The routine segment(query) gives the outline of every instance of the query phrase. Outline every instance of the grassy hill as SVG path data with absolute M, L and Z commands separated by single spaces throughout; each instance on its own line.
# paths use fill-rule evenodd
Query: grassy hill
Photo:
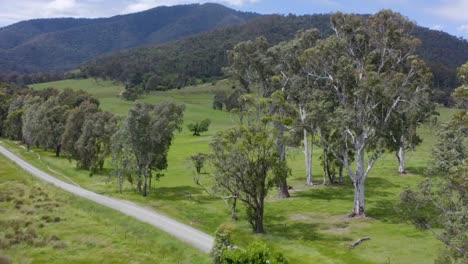
M 208 256 L 149 225 L 137 221 L 112 210 L 69 194 L 50 185 L 40 182 L 20 169 L 9 160 L 0 154 L 0 256 L 7 257 L 14 263 L 152 263 L 156 260 L 160 263 L 211 263 Z
M 192 35 L 228 25 L 243 23 L 258 15 L 251 13 L 239 12 L 221 5 L 208 3 L 202 5 L 196 4 L 167 7 L 160 7 L 137 13 L 97 19 L 73 19 L 69 18 L 51 19 L 39 19 L 20 22 L 0 29 L 0 72 L 40 72 L 69 70 L 84 62 L 103 54 L 118 50 L 151 44 L 158 44 L 177 40 Z
M 431 263 L 442 245 L 434 238 L 430 232 L 418 230 L 410 224 L 402 221 L 395 208 L 400 193 L 405 187 L 414 186 L 423 178 L 423 173 L 430 158 L 430 151 L 435 140 L 434 131 L 428 127 L 422 127 L 418 130 L 424 140 L 423 144 L 407 155 L 408 175 L 403 176 L 397 173 L 397 162 L 393 153 L 387 153 L 378 162 L 366 183 L 368 219 L 350 219 L 346 217 L 352 207 L 353 189 L 349 182 L 343 186 L 306 186 L 303 156 L 300 149 L 288 149 L 288 163 L 293 172 L 288 183 L 293 186 L 291 199 L 277 200 L 275 191 L 267 198 L 265 217 L 266 235 L 253 235 L 247 223 L 243 207 L 239 208 L 240 221 L 234 223 L 236 244 L 244 246 L 255 240 L 265 241 L 269 246 L 282 251 L 292 263 L 395 263 L 404 264 Z M 101 174 L 90 176 L 89 172 L 76 169 L 75 164 L 64 158 L 55 158 L 53 154 L 36 148 L 33 152 L 27 152 L 13 142 L 5 141 L 4 144 L 21 156 L 37 166 L 45 170 L 49 167 L 69 176 L 81 185 L 99 193 L 130 200 L 143 204 L 169 215 L 206 232 L 213 233 L 221 223 L 230 223 L 230 212 L 223 202 L 209 196 L 193 182 L 193 175 L 188 159 L 193 153 L 210 151 L 208 145 L 214 133 L 238 124 L 237 116 L 230 113 L 212 110 L 211 103 L 213 89 L 229 89 L 229 82 L 221 81 L 215 85 L 207 84 L 164 92 L 156 92 L 143 96 L 142 101 L 152 103 L 168 100 L 186 104 L 185 124 L 209 117 L 212 121 L 212 126 L 209 132 L 195 138 L 186 129 L 177 135 L 169 153 L 168 162 L 169 166 L 163 178 L 156 182 L 148 197 L 144 198 L 133 189 L 129 184 L 125 185 L 123 194 L 119 194 L 116 179 L 108 177 L 108 168 Z M 124 115 L 132 104 L 115 97 L 124 87 L 115 85 L 108 81 L 97 81 L 89 79 L 56 82 L 34 85 L 35 89 L 43 89 L 47 87 L 85 89 L 99 98 L 103 109 Z M 316 182 L 321 182 L 322 170 L 319 160 L 322 151 L 314 147 L 313 174 Z M 353 250 L 347 248 L 346 244 L 366 236 L 372 238 Z M 447 120 L 452 110 L 440 108 L 441 120 Z M 63 177 L 56 173 L 57 178 Z

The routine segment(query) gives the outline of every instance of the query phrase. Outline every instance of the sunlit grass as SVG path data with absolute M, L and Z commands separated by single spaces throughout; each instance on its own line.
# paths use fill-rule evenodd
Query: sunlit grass
M 378 162 L 366 183 L 368 219 L 349 219 L 345 217 L 352 209 L 353 190 L 349 183 L 343 186 L 322 187 L 309 187 L 305 185 L 304 156 L 299 149 L 290 149 L 288 163 L 292 170 L 288 183 L 293 187 L 292 198 L 284 200 L 277 199 L 274 191 L 270 194 L 266 207 L 265 226 L 267 233 L 263 235 L 252 235 L 249 227 L 245 220 L 245 214 L 241 206 L 239 214 L 241 218 L 236 225 L 236 242 L 240 245 L 245 245 L 253 240 L 262 240 L 285 253 L 292 263 L 431 263 L 441 246 L 429 232 L 418 230 L 408 223 L 401 221 L 395 207 L 400 192 L 406 187 L 415 186 L 423 177 L 423 173 L 430 159 L 430 151 L 436 138 L 434 129 L 424 126 L 418 129 L 424 141 L 416 150 L 407 154 L 408 175 L 399 175 L 397 171 L 398 165 L 394 153 L 386 153 Z M 144 198 L 127 183 L 123 194 L 119 194 L 116 180 L 108 176 L 108 169 L 103 174 L 90 177 L 88 172 L 76 169 L 75 164 L 64 158 L 55 159 L 54 154 L 35 149 L 35 153 L 28 153 L 14 143 L 5 141 L 4 144 L 17 153 L 41 168 L 47 169 L 47 165 L 66 174 L 81 185 L 97 192 L 142 203 L 161 211 L 195 227 L 212 234 L 221 223 L 230 222 L 230 212 L 223 202 L 207 195 L 193 182 L 192 171 L 188 161 L 189 157 L 198 152 L 208 152 L 210 139 L 217 132 L 235 125 L 239 122 L 234 114 L 212 110 L 212 89 L 230 89 L 229 82 L 222 81 L 214 86 L 210 84 L 165 92 L 158 92 L 144 95 L 141 100 L 150 103 L 155 103 L 166 100 L 172 100 L 186 105 L 185 124 L 210 117 L 212 124 L 209 131 L 200 137 L 195 137 L 186 129 L 177 135 L 169 153 L 169 167 L 163 178 L 153 184 L 149 197 Z M 49 86 L 59 88 L 81 88 L 97 96 L 103 109 L 122 115 L 126 113 L 133 103 L 121 100 L 114 95 L 124 89 L 109 82 L 89 80 L 74 80 L 37 85 L 36 88 L 45 88 Z M 323 171 L 319 161 L 321 150 L 314 146 L 313 167 L 314 181 L 321 182 Z M 365 236 L 372 238 L 355 249 L 349 250 L 346 244 Z M 448 109 L 440 109 L 442 121 L 447 119 L 452 111 Z M 37 153 L 42 157 L 42 162 L 37 159 Z
M 13 263 L 164 263 L 211 263 L 208 256 L 149 225 L 140 222 L 115 211 L 67 193 L 47 184 L 40 182 L 0 155 L 0 256 L 8 257 Z

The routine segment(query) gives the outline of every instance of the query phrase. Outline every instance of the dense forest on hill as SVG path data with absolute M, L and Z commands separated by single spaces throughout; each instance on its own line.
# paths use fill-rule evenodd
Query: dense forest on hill
M 292 15 L 288 16 L 272 15 L 270 16 L 263 16 L 245 24 L 227 27 L 164 45 L 139 48 L 120 52 L 97 59 L 80 67 L 83 73 L 89 76 L 113 79 L 131 84 L 140 84 L 152 76 L 160 76 L 163 87 L 169 89 L 192 84 L 197 79 L 206 80 L 223 75 L 222 67 L 227 66 L 227 51 L 241 41 L 250 40 L 263 35 L 273 44 L 293 38 L 297 31 L 314 27 L 319 29 L 324 36 L 331 34 L 331 30 L 329 26 L 330 15 L 296 16 Z
M 84 62 L 103 54 L 118 50 L 151 44 L 159 44 L 176 40 L 192 35 L 228 25 L 243 23 L 257 16 L 255 13 L 240 12 L 217 4 L 192 4 L 169 7 L 160 7 L 137 13 L 106 18 L 94 19 L 73 19 L 69 18 L 51 19 L 39 19 L 21 22 L 0 29 L 0 72 L 40 72 L 69 70 Z
M 166 89 L 175 88 L 195 83 L 197 79 L 207 80 L 222 76 L 222 68 L 227 65 L 226 51 L 230 49 L 238 42 L 253 39 L 260 36 L 265 36 L 271 44 L 275 44 L 293 37 L 298 30 L 313 28 L 319 29 L 324 38 L 333 33 L 330 27 L 330 15 L 316 15 L 296 16 L 292 15 L 286 16 L 275 15 L 259 17 L 245 24 L 232 26 L 205 33 L 167 44 L 133 49 L 108 55 L 83 65 L 80 69 L 88 76 L 107 78 L 118 80 L 130 84 L 141 84 L 146 86 L 148 78 L 158 79 L 157 85 L 150 84 L 146 89 Z M 456 75 L 456 68 L 463 64 L 468 58 L 468 42 L 440 31 L 436 31 L 417 26 L 414 30 L 414 35 L 423 42 L 416 52 L 425 59 L 431 67 L 434 73 L 435 99 L 443 103 L 448 103 L 449 93 L 457 86 Z

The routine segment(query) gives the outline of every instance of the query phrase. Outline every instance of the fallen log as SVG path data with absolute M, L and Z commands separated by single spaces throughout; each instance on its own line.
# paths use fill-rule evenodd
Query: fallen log
M 348 244 L 348 248 L 352 249 L 361 244 L 363 241 L 370 240 L 370 238 L 369 237 L 366 237 L 359 239 L 355 242 L 351 244 Z

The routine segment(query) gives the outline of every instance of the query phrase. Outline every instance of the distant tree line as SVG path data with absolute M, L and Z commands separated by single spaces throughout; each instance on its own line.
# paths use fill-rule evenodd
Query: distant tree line
M 78 79 L 86 76 L 77 71 L 75 72 L 65 72 L 67 73 L 59 72 L 44 72 L 28 73 L 6 72 L 0 72 L 0 82 L 11 84 L 14 84 L 18 86 L 24 86 L 32 84 L 49 82 L 62 80 L 67 79 Z

